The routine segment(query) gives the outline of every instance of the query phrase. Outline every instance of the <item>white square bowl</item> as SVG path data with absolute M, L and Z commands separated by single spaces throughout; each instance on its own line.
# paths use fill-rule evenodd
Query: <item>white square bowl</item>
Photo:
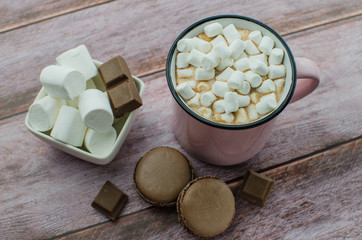
M 120 149 L 128 134 L 130 130 L 136 115 L 138 108 L 130 113 L 126 114 L 120 118 L 115 120 L 113 126 L 117 132 L 117 137 L 113 147 L 108 154 L 100 156 L 91 153 L 83 146 L 79 148 L 62 142 L 53 138 L 49 135 L 51 131 L 45 132 L 40 132 L 36 130 L 29 124 L 28 113 L 25 120 L 25 124 L 29 131 L 41 140 L 60 150 L 65 152 L 76 157 L 95 164 L 103 165 L 107 164 L 112 161 Z M 143 97 L 145 87 L 143 82 L 139 78 L 132 76 L 135 82 L 141 98 Z M 42 98 L 47 95 L 43 86 L 40 91 L 34 101 L 34 102 Z M 95 80 L 96 85 L 100 90 L 105 91 L 104 86 L 100 86 Z M 98 68 L 102 63 L 98 61 L 93 60 Z M 97 75 L 98 81 L 101 81 L 99 75 Z

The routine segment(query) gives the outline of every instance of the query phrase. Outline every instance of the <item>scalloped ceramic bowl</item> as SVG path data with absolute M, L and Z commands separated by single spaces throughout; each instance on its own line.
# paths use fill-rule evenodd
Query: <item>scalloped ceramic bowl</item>
M 137 111 L 135 110 L 114 121 L 113 126 L 117 132 L 117 137 L 113 147 L 108 154 L 101 156 L 96 155 L 91 153 L 83 146 L 78 148 L 68 144 L 64 143 L 53 138 L 49 135 L 51 131 L 44 132 L 40 132 L 34 129 L 29 123 L 28 118 L 28 113 L 25 120 L 25 124 L 29 131 L 41 140 L 58 149 L 76 157 L 95 164 L 103 165 L 107 164 L 112 161 L 120 149 L 128 134 L 134 121 Z M 139 92 L 142 99 L 145 87 L 143 82 L 137 77 L 133 76 L 135 82 Z M 93 78 L 93 79 L 98 89 L 105 91 L 104 86 L 101 82 L 99 75 Z M 43 86 L 40 91 L 34 101 L 34 102 L 42 98 L 47 95 Z M 93 60 L 97 67 L 101 65 L 102 63 L 98 61 Z

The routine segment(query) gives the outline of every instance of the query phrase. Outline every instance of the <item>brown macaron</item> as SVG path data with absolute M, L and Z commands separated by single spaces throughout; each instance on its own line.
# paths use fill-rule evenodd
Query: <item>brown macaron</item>
M 157 147 L 146 153 L 138 162 L 135 168 L 134 175 L 134 180 L 137 191 L 142 198 L 153 205 L 158 206 L 172 206 L 176 204 L 177 197 L 181 191 L 193 178 L 193 169 L 189 160 L 180 152 L 174 148 L 166 147 Z
M 183 227 L 198 237 L 213 237 L 225 231 L 231 224 L 235 214 L 235 200 L 232 192 L 226 183 L 214 176 L 205 176 L 195 179 L 187 184 L 178 197 L 177 202 L 177 206 L 178 218 Z

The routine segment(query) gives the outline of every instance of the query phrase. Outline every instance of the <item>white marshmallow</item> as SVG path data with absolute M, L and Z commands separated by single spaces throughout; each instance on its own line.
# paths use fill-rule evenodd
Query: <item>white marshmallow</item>
M 211 119 L 212 114 L 212 110 L 209 108 L 204 107 L 200 107 L 198 110 L 198 113 L 203 117 L 207 119 Z
M 224 43 L 222 42 L 217 43 L 213 48 L 213 52 L 214 50 L 215 52 L 218 56 L 220 56 L 221 59 L 229 58 L 231 56 L 232 52 L 230 48 Z
M 65 66 L 71 68 L 72 68 L 82 73 L 86 81 L 90 79 L 98 74 L 97 68 L 94 63 L 85 45 L 81 45 L 77 47 L 69 50 L 60 55 L 56 58 L 56 62 L 61 66 Z
M 278 79 L 274 80 L 274 81 L 276 88 L 278 94 L 280 94 L 285 83 L 285 79 L 283 78 Z
M 223 100 L 218 100 L 214 102 L 212 107 L 214 111 L 214 112 L 218 113 L 222 113 L 225 112 L 225 101 Z
M 193 89 L 197 88 L 196 87 L 196 81 L 192 80 L 188 80 L 190 81 L 184 81 Z
M 269 79 L 268 79 L 264 81 L 263 81 L 260 87 L 256 88 L 256 91 L 261 93 L 265 93 L 274 92 L 275 90 L 275 85 L 273 81 Z
M 266 54 L 266 55 L 270 55 L 272 50 L 274 46 L 274 40 L 267 36 L 264 36 L 261 41 L 258 47 L 260 51 Z
M 195 93 L 189 85 L 185 82 L 180 84 L 176 87 L 176 90 L 181 96 L 184 100 L 187 100 L 191 98 L 195 95 Z
M 89 89 L 82 93 L 79 97 L 78 104 L 80 113 L 83 121 L 86 126 L 95 130 L 96 131 L 104 131 L 108 129 L 112 126 L 114 118 L 113 114 L 107 94 L 100 91 L 96 89 Z
M 264 63 L 258 60 L 251 60 L 250 58 L 250 69 L 256 73 L 262 76 L 264 76 L 268 73 L 269 69 L 267 65 Z
M 227 92 L 225 95 L 224 99 L 225 103 L 225 112 L 228 113 L 234 112 L 238 110 L 239 106 L 239 101 L 238 94 L 235 92 Z
M 194 49 L 188 54 L 187 58 L 187 62 L 192 65 L 196 67 L 201 67 L 201 61 L 205 54 L 195 49 Z
M 244 108 L 239 108 L 237 112 L 236 113 L 235 119 L 235 123 L 240 124 L 245 124 L 249 122 L 247 113 L 246 112 Z
M 258 96 L 256 92 L 253 92 L 249 95 L 252 102 L 255 103 L 259 102 L 259 100 Z
M 206 69 L 202 68 L 196 68 L 195 73 L 195 80 L 210 80 L 214 78 L 215 76 L 215 71 L 216 70 L 212 69 L 208 71 Z
M 261 82 L 262 82 L 262 78 L 257 74 L 252 71 L 247 71 L 245 75 L 245 79 L 250 83 L 251 87 L 255 88 L 259 86 L 260 86 Z
M 239 93 L 244 94 L 244 95 L 249 93 L 251 88 L 250 84 L 249 82 L 244 80 L 242 83 L 241 87 L 238 89 L 237 90 Z
M 250 103 L 250 98 L 249 96 L 239 95 L 238 96 L 238 106 L 241 107 L 245 107 L 249 105 Z
M 204 53 L 206 53 L 210 51 L 211 49 L 211 44 L 208 42 L 204 40 L 197 37 L 192 38 L 194 39 L 196 45 L 196 49 Z
M 255 104 L 249 104 L 246 110 L 248 115 L 249 121 L 252 121 L 258 119 L 259 116 L 256 110 L 256 108 Z
M 182 70 L 177 70 L 177 76 L 181 78 L 183 78 L 192 77 L 193 75 L 193 70 L 191 69 L 180 69 Z
M 179 52 L 189 52 L 196 47 L 196 41 L 195 43 L 194 39 L 188 38 L 183 38 L 185 39 L 180 39 L 177 44 L 177 48 Z
M 221 71 L 228 67 L 232 66 L 234 63 L 234 59 L 232 58 L 224 58 L 226 59 L 221 59 L 220 63 L 219 64 L 216 68 L 216 70 Z
M 199 82 L 197 86 L 197 89 L 199 92 L 211 90 L 209 89 L 211 88 L 209 84 L 205 82 Z
M 231 43 L 229 49 L 230 47 L 232 57 L 235 59 L 237 59 L 243 52 L 245 48 L 245 46 L 244 41 L 240 40 L 241 39 L 237 39 L 235 40 Z
M 250 69 L 250 65 L 249 61 L 251 61 L 247 58 L 243 58 L 238 60 L 232 65 L 234 66 L 236 70 L 240 71 L 244 71 Z
M 208 54 L 204 55 L 202 59 L 201 60 L 201 66 L 206 70 L 210 70 L 216 67 L 220 62 L 220 58 L 217 53 L 213 50 Z
M 243 51 L 242 51 L 239 57 L 235 58 L 234 60 L 236 61 L 240 59 L 247 58 L 248 58 L 248 55 Z
M 217 76 L 216 75 L 216 80 L 218 81 L 223 80 L 227 81 L 230 78 L 231 74 L 235 71 L 232 68 L 228 67 L 224 70 L 224 71 Z
M 202 105 L 207 107 L 211 106 L 214 101 L 216 100 L 216 96 L 210 91 L 206 92 L 202 94 L 201 95 L 200 101 Z
M 70 100 L 64 100 L 66 101 L 66 105 L 69 106 L 73 107 L 78 109 L 78 101 L 79 97 L 74 98 L 76 99 Z
M 283 59 L 284 53 L 284 51 L 280 48 L 275 48 L 271 50 L 271 53 L 269 57 L 269 65 L 276 65 L 281 64 Z
M 209 37 L 213 37 L 221 33 L 222 33 L 223 29 L 222 25 L 219 23 L 214 23 L 210 24 L 204 27 L 204 31 L 207 36 Z
M 285 76 L 286 72 L 285 66 L 283 65 L 270 65 L 269 70 L 268 77 L 271 79 L 275 79 L 280 78 Z
M 200 93 L 196 93 L 195 96 L 188 101 L 187 100 L 187 104 L 191 107 L 200 107 L 200 95 L 201 97 Z
M 187 59 L 189 55 L 189 53 L 178 53 L 177 56 L 176 60 L 176 64 L 177 68 L 187 68 L 189 65 L 188 61 L 187 60 Z
M 245 50 L 249 55 L 253 55 L 261 53 L 260 52 L 253 42 L 249 39 L 249 40 L 244 41 L 245 45 Z
M 45 96 L 45 97 L 35 102 L 30 106 L 28 114 L 28 117 L 30 125 L 35 129 L 42 132 L 50 130 L 52 128 L 54 124 L 58 114 L 61 107 L 65 103 L 64 100 L 57 99 L 50 96 Z
M 82 146 L 85 133 L 87 129 L 82 120 L 79 110 L 72 107 L 63 105 L 60 110 L 50 135 L 54 138 L 61 141 L 77 147 Z
M 265 53 L 261 53 L 261 54 L 254 55 L 249 57 L 250 60 L 258 60 L 262 62 L 267 65 L 268 65 L 267 56 L 266 57 Z
M 275 93 L 269 93 L 271 94 L 267 94 L 261 97 L 260 100 L 261 101 L 265 101 L 269 99 L 276 100 L 276 96 Z
M 260 114 L 265 114 L 273 110 L 277 107 L 277 103 L 276 101 L 275 94 L 274 93 L 263 96 L 263 97 L 260 98 L 260 100 L 256 105 L 256 111 Z
M 234 115 L 231 113 L 225 113 L 220 115 L 222 121 L 229 123 L 233 121 L 234 119 Z
M 237 89 L 241 88 L 243 82 L 245 78 L 245 74 L 239 71 L 234 71 L 229 78 L 227 82 L 228 86 L 233 89 Z
M 213 47 L 220 42 L 224 42 L 227 46 L 227 43 L 225 39 L 222 35 L 219 35 L 211 41 L 211 43 Z
M 78 71 L 74 69 L 67 67 L 62 66 L 50 65 L 42 70 L 40 77 L 40 81 L 43 86 L 48 94 L 48 95 L 59 98 L 66 99 L 73 99 L 79 96 L 86 88 L 86 82 L 83 75 Z
M 252 40 L 254 43 L 259 44 L 260 44 L 260 42 L 262 39 L 262 35 L 260 31 L 261 30 L 257 30 L 250 32 L 250 34 L 248 36 L 248 38 Z
M 84 140 L 84 144 L 90 153 L 100 156 L 104 156 L 108 155 L 111 151 L 117 137 L 117 133 L 115 129 L 112 127 L 107 130 L 102 132 L 99 132 L 92 130 L 94 129 L 89 128 L 86 132 Z
M 220 97 L 224 97 L 225 95 L 229 90 L 229 88 L 226 82 L 218 81 L 214 82 L 214 83 L 212 87 L 212 91 L 216 96 Z
M 241 39 L 241 35 L 240 34 L 237 30 L 233 24 L 231 24 L 229 25 L 223 29 L 223 35 L 224 35 L 226 39 L 229 44 L 230 45 L 233 41 L 237 39 Z

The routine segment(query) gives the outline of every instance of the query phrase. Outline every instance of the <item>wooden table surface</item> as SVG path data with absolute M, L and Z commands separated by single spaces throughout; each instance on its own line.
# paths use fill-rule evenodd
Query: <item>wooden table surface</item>
M 276 179 L 275 184 L 264 208 L 257 207 L 240 198 L 236 198 L 236 215 L 232 225 L 218 239 L 361 239 L 362 231 L 362 66 L 362 0 L 341 1 L 337 0 L 303 1 L 291 0 L 224 1 L 218 0 L 206 1 L 106 0 L 20 1 L 2 0 L 0 4 L 0 65 L 2 76 L 0 82 L 0 239 L 194 239 L 178 223 L 175 208 L 156 208 L 143 201 L 134 190 L 132 175 L 135 165 L 139 158 L 152 148 L 165 145 L 177 148 L 190 157 L 197 176 L 212 174 L 227 182 L 234 192 L 240 184 L 247 169 L 252 169 Z M 307 97 L 288 106 L 278 119 L 268 144 L 257 156 L 237 166 L 219 167 L 205 164 L 190 156 L 180 147 L 172 131 L 172 110 L 167 107 L 173 101 L 166 84 L 165 71 L 165 60 L 172 42 L 183 29 L 199 19 L 217 14 L 238 14 L 255 18 L 269 25 L 282 35 L 296 56 L 308 57 L 314 60 L 321 70 L 321 83 L 317 90 Z M 28 109 L 41 87 L 38 75 L 44 67 L 53 63 L 58 54 L 82 44 L 86 45 L 94 59 L 105 61 L 119 54 L 126 59 L 133 74 L 145 81 L 144 106 L 140 109 L 130 133 L 115 159 L 109 165 L 99 166 L 78 159 L 53 148 L 37 139 L 25 128 L 24 120 Z M 106 180 L 110 180 L 129 195 L 129 201 L 115 224 L 91 207 L 91 202 Z

